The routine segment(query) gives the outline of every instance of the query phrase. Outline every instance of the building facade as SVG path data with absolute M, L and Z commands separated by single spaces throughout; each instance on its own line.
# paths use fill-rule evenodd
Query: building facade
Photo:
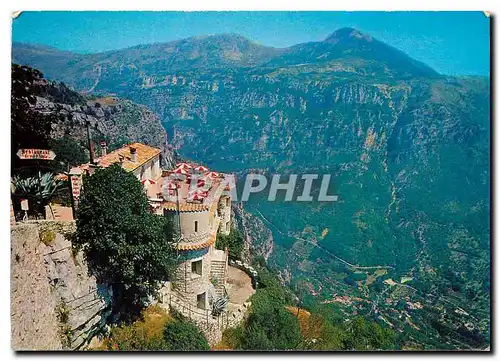
M 165 216 L 174 218 L 179 228 L 180 239 L 176 246 L 179 252 L 181 262 L 177 270 L 175 278 L 172 282 L 173 288 L 188 303 L 200 309 L 209 309 L 216 299 L 225 295 L 225 285 L 227 277 L 228 259 L 227 251 L 214 249 L 218 233 L 226 235 L 230 234 L 231 212 L 231 199 L 228 191 L 223 189 L 225 184 L 221 184 L 213 190 L 213 197 L 204 204 L 192 204 L 180 201 L 178 208 L 176 203 L 167 203 L 164 207 Z
M 169 280 L 173 291 L 187 303 L 198 309 L 209 310 L 214 301 L 225 295 L 225 288 L 228 266 L 228 251 L 214 249 L 218 234 L 229 235 L 231 227 L 231 201 L 230 186 L 225 174 L 208 171 L 206 167 L 184 164 L 176 169 L 163 171 L 160 166 L 160 150 L 140 143 L 133 143 L 107 154 L 105 144 L 101 144 L 101 157 L 95 160 L 94 164 L 85 164 L 72 170 L 71 179 L 73 190 L 74 204 L 77 205 L 80 192 L 82 174 L 92 175 L 96 168 L 104 168 L 114 164 L 121 164 L 122 168 L 132 173 L 142 182 L 153 213 L 174 218 L 178 234 L 175 244 L 179 255 L 180 263 L 173 279 Z

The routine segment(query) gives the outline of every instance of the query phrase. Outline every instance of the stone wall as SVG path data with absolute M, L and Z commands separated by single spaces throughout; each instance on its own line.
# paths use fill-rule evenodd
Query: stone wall
M 203 234 L 211 231 L 212 227 L 210 225 L 210 214 L 207 210 L 202 212 L 180 212 L 180 221 L 182 233 L 182 237 L 189 238 L 187 237 L 197 234 L 195 233 Z M 195 220 L 198 224 L 197 232 L 195 232 Z
M 214 287 L 210 281 L 211 257 L 213 246 L 210 247 L 207 253 L 201 257 L 189 259 L 179 264 L 176 273 L 176 279 L 174 282 L 174 287 L 177 292 L 181 293 L 183 297 L 187 302 L 196 307 L 197 305 L 197 295 L 205 292 L 207 297 L 206 302 L 206 306 L 209 307 L 209 298 L 211 294 L 215 295 L 215 291 Z M 194 273 L 193 274 L 191 265 L 193 261 L 197 261 L 198 260 L 202 260 L 202 276 Z
M 251 302 L 245 302 L 236 309 L 231 312 L 227 311 L 222 313 L 216 317 L 212 316 L 210 310 L 201 310 L 192 305 L 188 300 L 184 298 L 184 295 L 177 292 L 169 281 L 160 291 L 161 296 L 158 305 L 169 311 L 172 309 L 179 313 L 197 325 L 206 338 L 208 342 L 211 346 L 215 346 L 222 338 L 223 331 L 228 328 L 235 328 L 244 319 Z
M 104 320 L 108 316 L 109 290 L 97 286 L 95 278 L 88 276 L 88 270 L 82 254 L 75 254 L 72 249 L 70 239 L 75 230 L 75 222 L 49 221 L 19 223 L 11 229 L 11 303 L 12 347 L 17 350 L 43 350 L 82 349 L 98 333 L 105 327 Z
M 218 204 L 220 217 L 221 218 L 220 223 L 219 230 L 222 234 L 227 235 L 230 233 L 231 217 L 231 200 L 230 196 L 226 195 L 222 195 Z

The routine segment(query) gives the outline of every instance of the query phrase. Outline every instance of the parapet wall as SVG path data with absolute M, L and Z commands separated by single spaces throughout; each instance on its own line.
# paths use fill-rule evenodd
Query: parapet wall
M 76 229 L 75 222 L 51 221 L 24 222 L 11 228 L 11 316 L 12 348 L 16 350 L 49 350 L 78 349 L 84 347 L 104 326 L 104 320 L 108 314 L 109 291 L 98 286 L 94 277 L 88 276 L 88 269 L 82 254 L 74 254 L 70 240 Z
M 167 282 L 160 292 L 161 296 L 158 304 L 169 312 L 173 309 L 185 317 L 198 326 L 198 327 L 205 336 L 211 347 L 215 346 L 222 338 L 223 331 L 228 328 L 235 328 L 242 322 L 251 303 L 247 301 L 242 304 L 231 312 L 227 311 L 223 312 L 218 316 L 212 316 L 210 309 L 202 310 L 194 306 L 172 287 L 171 283 Z

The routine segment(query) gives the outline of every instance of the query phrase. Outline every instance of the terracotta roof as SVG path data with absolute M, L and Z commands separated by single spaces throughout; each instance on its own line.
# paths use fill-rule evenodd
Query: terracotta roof
M 102 167 L 107 167 L 115 163 L 119 163 L 120 159 L 119 155 L 123 155 L 124 157 L 123 163 L 122 167 L 128 171 L 133 171 L 139 167 L 159 154 L 162 150 L 140 143 L 132 143 L 109 153 L 105 156 L 100 158 L 97 164 Z M 132 163 L 131 159 L 131 155 L 130 150 L 131 147 L 136 149 L 137 157 L 137 161 Z M 88 163 L 79 167 L 82 169 L 86 169 L 90 168 Z
M 180 203 L 179 206 L 179 211 L 182 212 L 189 212 L 208 211 L 209 209 L 209 205 L 205 204 L 195 203 Z M 177 204 L 174 202 L 164 202 L 164 209 L 166 209 L 172 211 L 176 211 L 177 209 Z
M 212 235 L 208 240 L 202 243 L 181 243 L 176 247 L 180 250 L 193 250 L 205 248 L 210 246 L 215 243 L 216 239 L 216 235 Z

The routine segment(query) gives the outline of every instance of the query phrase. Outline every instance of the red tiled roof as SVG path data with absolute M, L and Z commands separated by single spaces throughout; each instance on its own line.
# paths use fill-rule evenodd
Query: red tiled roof
M 105 156 L 99 159 L 98 165 L 105 168 L 115 163 L 120 162 L 120 155 L 124 156 L 123 157 L 123 162 L 122 167 L 126 170 L 133 171 L 159 154 L 160 154 L 161 150 L 141 143 L 132 143 L 109 153 Z M 131 157 L 130 148 L 136 148 L 137 159 L 136 163 L 131 161 Z M 88 169 L 90 165 L 88 163 L 80 166 L 81 169 L 84 170 Z
M 195 203 L 180 203 L 179 206 L 179 211 L 184 212 L 194 212 L 205 211 L 209 210 L 209 205 L 205 204 Z M 164 202 L 164 209 L 166 209 L 172 211 L 176 211 L 177 209 L 177 204 L 174 202 Z

